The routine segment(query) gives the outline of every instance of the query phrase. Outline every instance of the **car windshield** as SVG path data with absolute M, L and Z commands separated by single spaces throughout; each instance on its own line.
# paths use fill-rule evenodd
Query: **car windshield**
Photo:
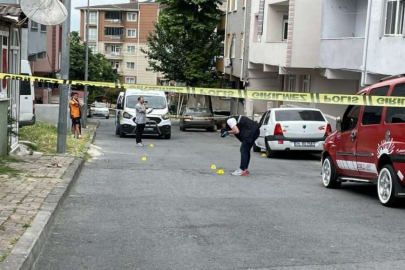
M 325 119 L 320 111 L 308 110 L 280 110 L 275 112 L 276 120 L 277 121 L 320 121 L 324 123 Z
M 149 108 L 158 109 L 162 109 L 166 108 L 166 100 L 164 97 L 158 96 L 143 96 L 145 101 L 146 107 Z M 131 95 L 126 97 L 126 107 L 132 109 L 134 109 L 136 105 L 137 103 L 138 105 L 138 99 L 139 95 Z
M 98 108 L 107 108 L 107 104 L 103 103 L 95 103 L 95 107 Z
M 212 115 L 211 111 L 209 110 L 211 109 L 205 108 L 187 108 L 185 112 L 186 115 L 197 115 L 201 114 L 208 115 Z

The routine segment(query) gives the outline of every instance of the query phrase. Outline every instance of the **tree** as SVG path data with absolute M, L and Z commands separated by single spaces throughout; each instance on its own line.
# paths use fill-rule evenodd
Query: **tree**
M 85 80 L 85 67 L 86 45 L 82 41 L 80 37 L 78 32 L 72 32 L 70 38 L 70 73 L 69 75 L 71 80 Z M 119 79 L 119 75 L 115 73 L 113 68 L 107 60 L 104 55 L 98 53 L 94 55 L 90 49 L 89 52 L 89 81 L 111 82 L 115 82 Z M 98 95 L 106 95 L 105 89 L 98 87 L 89 87 L 89 103 L 93 102 L 95 97 Z
M 222 38 L 218 35 L 215 30 L 219 23 L 222 12 L 219 8 L 220 0 L 157 0 L 164 7 L 159 16 L 158 23 L 155 24 L 156 31 L 150 34 L 147 40 L 148 46 L 148 50 L 141 50 L 146 54 L 149 59 L 149 65 L 152 70 L 156 72 L 162 72 L 167 79 L 182 82 L 189 86 L 211 86 L 217 82 L 218 75 L 214 68 L 215 65 L 214 58 L 220 54 Z

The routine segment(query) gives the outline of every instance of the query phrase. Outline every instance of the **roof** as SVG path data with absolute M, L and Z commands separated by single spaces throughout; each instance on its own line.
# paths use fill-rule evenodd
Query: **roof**
M 152 3 L 157 3 L 153 0 L 145 0 L 147 1 L 128 3 L 121 4 L 117 4 L 99 5 L 91 6 L 88 8 L 95 10 L 138 10 L 139 8 L 139 4 Z M 83 9 L 87 9 L 87 6 L 82 6 L 84 7 L 79 7 L 75 8 L 80 10 Z
M 20 5 L 14 4 L 8 4 L 0 3 L 0 20 L 7 21 L 12 23 L 16 23 L 25 18 L 26 17 L 24 13 L 22 11 Z

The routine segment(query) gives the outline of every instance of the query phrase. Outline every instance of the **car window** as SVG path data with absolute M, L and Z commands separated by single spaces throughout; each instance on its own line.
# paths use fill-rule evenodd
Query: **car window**
M 379 124 L 381 121 L 384 107 L 376 106 L 366 106 L 364 110 L 362 122 L 362 125 L 370 125 Z M 385 87 L 376 88 L 371 90 L 370 93 L 371 96 L 387 96 L 389 90 L 389 86 L 383 86 Z
M 20 81 L 20 95 L 31 95 L 31 85 L 30 81 Z
M 277 121 L 320 121 L 324 123 L 325 119 L 320 111 L 310 110 L 279 110 L 275 112 L 276 120 Z
M 164 97 L 158 96 L 143 96 L 145 101 L 146 106 L 147 108 L 162 109 L 166 108 L 166 100 Z M 134 109 L 135 107 L 138 103 L 138 95 L 129 95 L 131 96 L 127 96 L 126 103 L 127 108 L 129 108 Z
M 260 120 L 259 124 L 262 125 L 263 125 L 264 120 L 267 114 L 267 112 L 263 114 Z
M 186 110 L 186 114 L 211 114 L 211 113 L 210 109 L 206 108 L 187 108 Z
M 270 118 L 271 112 L 272 111 L 268 111 L 268 112 L 264 120 L 264 125 L 268 125 L 270 123 L 268 123 Z
M 405 123 L 405 108 L 403 107 L 388 107 L 387 109 L 385 122 L 388 123 Z M 391 95 L 391 96 L 396 97 L 405 97 L 405 84 L 399 84 L 394 87 L 392 94 Z
M 360 112 L 361 106 L 355 106 L 351 105 L 353 106 L 349 106 L 344 115 L 344 116 L 342 120 L 341 131 L 343 132 L 352 130 L 356 127 L 358 120 Z
M 107 104 L 103 103 L 95 103 L 95 107 L 98 108 L 107 108 Z

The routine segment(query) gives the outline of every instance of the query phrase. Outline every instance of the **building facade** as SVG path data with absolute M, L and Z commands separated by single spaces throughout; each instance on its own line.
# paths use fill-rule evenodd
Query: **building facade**
M 129 3 L 125 4 L 90 6 L 89 23 L 89 45 L 93 53 L 102 53 L 121 77 L 121 82 L 131 84 L 141 84 L 154 85 L 158 83 L 158 74 L 148 70 L 148 61 L 141 49 L 147 49 L 147 38 L 150 32 L 154 31 L 154 24 L 157 20 L 159 11 L 159 4 L 153 1 L 139 2 L 133 0 Z M 85 34 L 86 26 L 86 11 L 87 7 L 80 7 L 81 14 L 80 33 L 82 39 L 86 40 Z

